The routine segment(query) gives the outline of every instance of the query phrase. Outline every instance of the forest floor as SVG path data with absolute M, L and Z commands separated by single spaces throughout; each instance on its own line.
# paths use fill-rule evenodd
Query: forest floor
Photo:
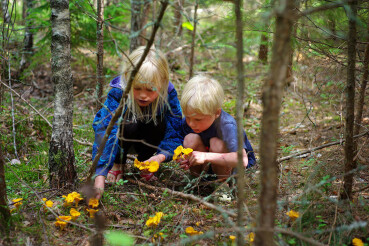
M 218 186 L 215 182 L 202 182 L 198 179 L 193 179 L 173 162 L 162 164 L 157 175 L 158 182 L 144 183 L 138 179 L 138 172 L 128 162 L 124 181 L 114 185 L 108 185 L 99 205 L 99 211 L 105 218 L 106 241 L 112 245 L 126 245 L 131 240 L 143 245 L 169 244 L 208 245 L 233 245 L 229 235 L 235 235 L 236 196 L 229 202 L 221 202 L 214 199 L 214 192 Z M 359 151 L 357 155 L 358 167 L 355 172 L 354 183 L 354 199 L 348 202 L 338 201 L 338 196 L 342 191 L 344 160 L 343 144 L 338 144 L 280 162 L 278 197 L 278 208 L 276 214 L 276 226 L 280 229 L 274 236 L 279 245 L 313 245 L 304 241 L 306 237 L 327 245 L 350 245 L 353 238 L 368 240 L 369 204 L 369 152 L 368 135 L 357 139 Z M 13 145 L 11 105 L 10 96 L 4 105 L 4 110 L 0 117 L 1 142 L 6 148 L 6 178 L 9 203 L 13 207 L 12 199 L 23 198 L 22 205 L 12 213 L 13 226 L 9 236 L 13 245 L 91 245 L 95 221 L 88 216 L 84 199 L 77 208 L 82 214 L 74 223 L 61 230 L 54 226 L 55 218 L 54 214 L 43 208 L 41 197 L 54 201 L 52 211 L 59 215 L 68 215 L 71 207 L 63 207 L 64 196 L 72 191 L 48 189 L 47 162 L 51 129 L 44 120 L 19 98 L 14 95 L 14 102 L 16 139 L 19 164 L 11 159 L 16 159 Z M 280 120 L 280 146 L 278 152 L 279 157 L 289 156 L 303 150 L 342 140 L 344 135 L 345 69 L 327 60 L 317 60 L 301 59 L 295 67 L 293 82 L 286 88 Z M 96 112 L 94 108 L 94 71 L 75 69 L 74 122 L 75 139 L 87 142 L 93 142 L 92 120 Z M 246 77 L 247 97 L 245 107 L 244 127 L 258 157 L 259 135 L 262 109 L 261 100 L 262 82 L 267 68 L 255 62 L 249 62 Z M 49 67 L 43 66 L 22 83 L 16 83 L 13 88 L 52 122 L 53 101 Z M 258 206 L 260 166 L 256 166 L 246 170 L 246 188 L 245 236 L 248 244 L 252 244 L 251 233 L 256 226 Z M 217 78 L 224 86 L 226 94 L 225 110 L 235 116 L 236 89 L 236 76 L 218 71 L 226 71 L 229 65 L 220 63 L 212 67 L 206 67 L 206 73 Z M 75 143 L 76 167 L 80 186 L 75 189 L 80 192 L 91 164 L 91 146 Z M 180 94 L 186 79 L 182 72 L 171 71 L 171 79 Z M 164 216 L 157 227 L 146 227 L 145 222 L 158 212 L 163 212 Z M 369 109 L 365 106 L 361 133 L 369 129 Z M 204 233 L 192 237 L 185 232 L 188 226 Z M 295 221 L 285 214 L 292 209 L 300 213 Z M 117 238 L 128 240 L 120 244 L 113 244 Z

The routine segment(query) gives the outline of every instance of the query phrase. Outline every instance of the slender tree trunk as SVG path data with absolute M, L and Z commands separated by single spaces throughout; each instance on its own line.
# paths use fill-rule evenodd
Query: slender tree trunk
M 143 46 L 146 44 L 147 30 L 147 28 L 145 28 L 145 24 L 146 25 L 149 18 L 149 16 L 151 9 L 151 1 L 148 1 L 144 3 L 141 19 L 140 27 L 141 31 L 140 45 Z
M 7 233 L 10 221 L 10 214 L 7 203 L 6 185 L 5 176 L 5 164 L 2 146 L 0 143 L 0 235 L 4 235 Z
M 263 107 L 261 131 L 260 148 L 261 178 L 261 190 L 259 200 L 259 204 L 260 208 L 258 222 L 258 231 L 256 232 L 255 245 L 259 246 L 266 245 L 270 246 L 274 245 L 274 224 L 275 218 L 277 197 L 278 175 L 277 150 L 279 129 L 279 119 L 280 107 L 282 99 L 288 60 L 288 56 L 284 55 L 289 53 L 291 48 L 290 40 L 294 17 L 295 0 L 286 0 L 282 6 L 286 6 L 282 9 L 278 9 L 276 20 L 276 27 L 273 44 L 273 52 L 269 76 L 265 81 L 263 94 L 262 98 L 263 102 Z
M 141 17 L 141 1 L 139 0 L 131 0 L 131 19 L 130 44 L 130 52 L 131 52 L 140 46 L 141 42 L 140 41 Z
M 238 156 L 237 173 L 238 174 L 237 181 L 237 194 L 238 198 L 237 203 L 237 212 L 238 210 L 237 224 L 238 228 L 243 228 L 243 219 L 244 207 L 245 193 L 244 189 L 245 185 L 245 174 L 243 162 L 243 125 L 242 121 L 243 117 L 243 105 L 244 97 L 243 99 L 244 89 L 244 77 L 243 54 L 243 31 L 241 7 L 242 5 L 242 0 L 235 0 L 234 5 L 235 3 L 236 27 L 236 37 L 237 59 L 238 90 L 237 103 L 237 113 L 236 118 L 237 122 L 238 144 L 238 151 L 237 158 Z M 244 246 L 244 236 L 242 231 L 237 231 L 237 246 Z
M 267 64 L 268 58 L 268 34 L 266 33 L 261 33 L 261 37 L 259 49 L 259 53 L 258 58 L 262 63 Z M 268 26 L 264 27 L 267 28 L 267 27 Z
M 194 18 L 193 20 L 194 24 L 194 28 L 192 32 L 192 37 L 191 50 L 190 59 L 189 76 L 189 80 L 193 75 L 194 59 L 195 47 L 196 33 L 197 21 L 197 17 L 198 1 L 196 0 L 194 11 Z
M 11 19 L 10 10 L 8 6 L 9 0 L 1 0 L 2 13 L 2 17 L 4 21 L 4 23 L 10 23 Z
M 176 36 L 182 36 L 182 16 L 181 11 L 183 7 L 184 0 L 176 0 L 174 3 L 174 32 Z
M 103 102 L 102 103 L 101 97 L 102 99 L 104 80 L 103 64 L 104 46 L 104 42 L 103 44 L 104 38 L 103 28 L 104 18 L 104 0 L 98 0 L 97 3 L 97 57 L 97 73 L 96 94 L 96 109 L 98 110 L 100 109 Z
M 28 68 L 29 58 L 32 54 L 33 50 L 33 34 L 31 30 L 32 28 L 33 21 L 28 18 L 29 14 L 29 12 L 33 7 L 33 0 L 26 0 L 22 2 L 27 4 L 26 9 L 27 9 L 26 14 L 26 19 L 25 17 L 26 23 L 25 21 L 26 25 L 25 31 L 23 44 L 24 46 L 22 54 L 22 56 L 20 64 L 20 74 L 27 66 Z M 24 6 L 23 9 L 25 9 L 26 8 Z
M 27 2 L 26 0 L 22 0 L 22 24 L 25 24 L 26 22 L 26 14 L 27 6 Z
M 51 19 L 52 29 L 51 52 L 52 80 L 54 87 L 55 98 L 54 107 L 54 114 L 49 154 L 49 164 L 50 186 L 54 188 L 60 188 L 64 187 L 71 188 L 74 184 L 76 180 L 76 172 L 74 166 L 73 133 L 72 125 L 73 119 L 73 86 L 70 62 L 71 57 L 70 44 L 70 25 L 69 0 L 51 0 Z
M 367 38 L 366 36 L 367 42 L 365 50 L 364 60 L 363 64 L 364 72 L 361 83 L 358 102 L 357 103 L 357 112 L 355 118 L 355 120 L 354 135 L 358 135 L 360 131 L 362 119 L 364 102 L 365 97 L 365 93 L 368 81 L 369 73 L 369 15 L 368 13 L 367 32 Z
M 348 2 L 350 11 L 347 12 L 349 23 L 348 46 L 348 59 L 347 74 L 346 97 L 346 108 L 345 112 L 346 118 L 345 139 L 346 139 L 344 148 L 345 152 L 345 156 L 344 160 L 345 166 L 344 170 L 346 174 L 344 178 L 343 192 L 341 195 L 341 199 L 352 199 L 352 192 L 353 178 L 354 174 L 349 172 L 356 168 L 356 163 L 354 160 L 354 156 L 355 152 L 353 136 L 354 121 L 355 103 L 355 69 L 356 61 L 355 63 L 356 55 L 356 29 L 357 7 L 357 0 L 351 0 Z

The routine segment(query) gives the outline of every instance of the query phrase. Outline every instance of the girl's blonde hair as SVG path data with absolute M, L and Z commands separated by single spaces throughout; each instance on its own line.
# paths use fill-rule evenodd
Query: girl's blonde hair
M 167 98 L 169 79 L 169 70 L 167 60 L 162 52 L 152 47 L 149 51 L 146 57 L 134 79 L 128 96 L 127 107 L 128 112 L 132 114 L 134 122 L 138 119 L 145 120 L 148 122 L 152 120 L 157 124 L 157 113 L 162 112 Z M 149 106 L 144 112 L 134 99 L 133 90 L 134 87 L 145 88 L 151 88 L 157 91 L 159 95 Z M 131 53 L 123 65 L 122 79 L 123 83 L 123 88 L 125 88 L 134 67 L 139 61 L 146 47 L 142 46 L 139 47 Z
M 183 90 L 181 100 L 180 102 L 184 115 L 186 115 L 188 111 L 194 111 L 194 112 L 206 115 L 211 115 L 216 114 L 217 110 L 221 108 L 223 103 L 224 97 L 224 92 L 222 87 L 219 82 L 213 79 L 203 75 L 197 75 L 189 80 L 185 86 Z

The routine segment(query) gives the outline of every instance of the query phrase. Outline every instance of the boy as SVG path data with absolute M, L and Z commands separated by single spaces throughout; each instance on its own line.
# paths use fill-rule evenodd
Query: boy
M 224 98 L 224 93 L 220 84 L 215 80 L 202 75 L 199 75 L 194 77 L 185 85 L 180 103 L 185 117 L 183 120 L 183 132 L 184 138 L 183 147 L 190 148 L 194 150 L 188 159 L 179 161 L 182 168 L 189 169 L 192 174 L 198 176 L 204 171 L 210 174 L 216 174 L 218 179 L 226 178 L 230 176 L 233 170 L 237 165 L 237 153 L 238 149 L 237 132 L 237 125 L 235 119 L 221 108 Z M 255 156 L 250 143 L 247 138 L 246 134 L 244 131 L 243 152 L 243 163 L 245 167 L 252 167 L 255 163 Z M 209 170 L 205 170 L 209 162 L 210 164 Z

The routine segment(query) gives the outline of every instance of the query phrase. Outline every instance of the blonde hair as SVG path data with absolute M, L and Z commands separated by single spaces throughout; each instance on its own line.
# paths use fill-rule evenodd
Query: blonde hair
M 224 97 L 224 92 L 222 87 L 219 82 L 213 79 L 203 75 L 197 75 L 189 80 L 185 86 L 183 90 L 181 99 L 180 103 L 185 116 L 189 110 L 194 111 L 194 112 L 206 115 L 211 115 L 216 114 L 217 110 L 221 108 L 223 103 Z
M 149 51 L 137 74 L 133 80 L 132 87 L 129 93 L 127 103 L 127 109 L 133 116 L 132 120 L 143 119 L 148 122 L 152 120 L 157 123 L 157 112 L 163 112 L 163 108 L 166 102 L 169 82 L 169 70 L 167 60 L 162 52 L 152 47 Z M 145 88 L 151 88 L 156 91 L 160 95 L 149 105 L 150 109 L 143 111 L 134 99 L 133 90 L 134 87 Z M 130 54 L 127 60 L 123 65 L 122 79 L 124 88 L 130 77 L 133 69 L 141 58 L 145 50 L 145 46 L 139 47 Z

